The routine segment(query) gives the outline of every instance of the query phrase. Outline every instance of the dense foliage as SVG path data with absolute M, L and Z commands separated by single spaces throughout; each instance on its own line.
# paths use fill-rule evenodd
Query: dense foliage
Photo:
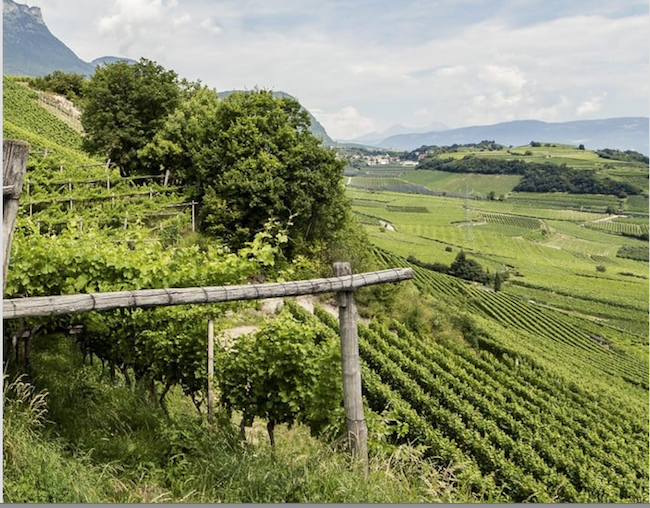
M 595 153 L 600 157 L 606 159 L 617 160 L 629 162 L 639 162 L 647 164 L 650 162 L 650 159 L 646 156 L 638 152 L 631 150 L 625 150 L 625 151 L 614 149 L 605 148 L 605 149 L 596 150 Z
M 29 82 L 32 87 L 41 90 L 58 94 L 63 96 L 76 103 L 83 99 L 85 87 L 87 82 L 83 75 L 75 73 L 67 73 L 57 70 L 45 76 L 30 78 Z
M 467 257 L 464 251 L 460 251 L 450 266 L 440 263 L 425 263 L 412 256 L 408 257 L 407 261 L 423 268 L 457 277 L 465 280 L 479 282 L 486 284 L 491 282 L 492 278 L 489 274 L 485 272 L 480 264 L 476 261 Z
M 84 147 L 92 153 L 107 156 L 119 166 L 123 176 L 141 173 L 143 169 L 138 157 L 138 151 L 150 142 L 167 117 L 178 105 L 181 94 L 176 73 L 143 58 L 137 63 L 131 65 L 123 60 L 97 69 L 87 86 L 83 103 L 82 124 L 85 130 Z
M 289 246 L 293 251 L 316 240 L 327 242 L 344 224 L 348 215 L 348 208 L 341 179 L 343 164 L 310 133 L 308 116 L 298 102 L 289 98 L 275 98 L 270 91 L 256 91 L 251 93 L 234 93 L 224 100 L 216 111 L 215 121 L 218 129 L 197 165 L 196 180 L 189 179 L 188 184 L 193 185 L 202 203 L 201 217 L 203 228 L 235 245 L 241 245 L 272 216 L 287 225 L 291 241 Z
M 217 363 L 219 372 L 218 382 L 222 400 L 225 407 L 242 411 L 244 423 L 250 427 L 255 417 L 267 419 L 270 437 L 273 444 L 273 429 L 278 424 L 298 421 L 308 424 L 315 435 L 323 431 L 328 425 L 340 425 L 340 409 L 342 405 L 340 375 L 340 351 L 337 334 L 317 321 L 311 320 L 298 321 L 285 311 L 256 333 L 240 337 L 231 348 L 223 353 Z

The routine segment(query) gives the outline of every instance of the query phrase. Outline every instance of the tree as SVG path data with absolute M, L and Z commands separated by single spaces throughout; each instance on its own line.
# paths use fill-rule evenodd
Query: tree
M 501 290 L 502 282 L 502 280 L 500 272 L 496 272 L 494 279 L 494 291 L 497 292 Z
M 288 226 L 290 241 L 287 250 L 299 250 L 307 244 L 319 241 L 328 242 L 346 223 L 350 214 L 342 183 L 343 163 L 309 131 L 309 116 L 296 100 L 288 97 L 277 98 L 269 91 L 260 90 L 234 93 L 222 101 L 217 101 L 214 92 L 198 87 L 167 119 L 150 144 L 138 153 L 149 164 L 175 165 L 174 174 L 200 203 L 199 217 L 202 229 L 226 240 L 231 246 L 240 247 L 262 229 L 270 217 Z
M 461 250 L 457 255 L 454 261 L 451 265 L 448 274 L 467 280 L 481 282 L 487 282 L 489 276 L 485 274 L 480 264 L 474 260 L 467 258 L 463 250 Z
M 580 144 L 578 147 L 579 150 L 585 150 L 585 146 L 584 144 Z
M 138 159 L 138 151 L 151 141 L 168 116 L 178 105 L 180 98 L 180 90 L 176 74 L 149 60 L 142 59 L 134 65 L 121 61 L 98 68 L 87 86 L 85 92 L 83 113 L 81 120 L 85 131 L 84 146 L 90 152 L 108 157 L 119 166 L 122 176 L 128 176 L 150 170 Z
M 194 83 L 185 90 L 185 98 L 175 110 L 169 114 L 150 142 L 137 152 L 141 163 L 155 171 L 170 170 L 172 178 L 190 187 L 190 191 L 196 199 L 201 197 L 206 174 L 210 169 L 204 164 L 205 154 L 210 151 L 213 140 L 217 138 L 220 128 L 217 119 L 219 100 L 216 91 Z

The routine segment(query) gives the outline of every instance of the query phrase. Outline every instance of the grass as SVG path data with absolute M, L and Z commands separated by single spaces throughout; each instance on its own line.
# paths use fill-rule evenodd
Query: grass
M 493 175 L 471 174 L 460 174 L 431 170 L 421 170 L 419 171 L 412 171 L 405 174 L 401 178 L 406 181 L 415 184 L 424 186 L 432 190 L 436 190 L 459 194 L 466 194 L 483 196 L 487 196 L 490 192 L 494 192 L 497 197 L 511 192 L 521 179 L 520 175 Z
M 75 344 L 60 334 L 35 342 L 32 353 L 34 377 L 28 384 L 24 377 L 11 384 L 5 383 L 4 416 L 4 484 L 5 502 L 186 502 L 190 503 L 298 502 L 460 502 L 478 501 L 454 483 L 453 467 L 438 469 L 422 458 L 422 450 L 412 446 L 388 447 L 381 445 L 376 424 L 370 423 L 370 434 L 376 438 L 371 445 L 370 473 L 367 479 L 345 451 L 311 437 L 307 428 L 299 425 L 290 429 L 283 425 L 276 430 L 276 448 L 270 448 L 263 421 L 247 431 L 249 445 L 241 446 L 237 428 L 238 418 L 219 413 L 216 426 L 210 427 L 183 393 L 173 392 L 168 399 L 169 418 L 140 391 L 127 389 L 120 380 L 111 382 L 98 364 L 84 364 Z

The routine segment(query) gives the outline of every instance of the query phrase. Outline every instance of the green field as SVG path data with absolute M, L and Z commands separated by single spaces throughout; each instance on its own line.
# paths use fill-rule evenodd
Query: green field
M 470 174 L 460 174 L 431 170 L 420 170 L 416 171 L 411 171 L 402 175 L 401 179 L 405 181 L 426 187 L 432 190 L 446 191 L 451 193 L 486 196 L 492 191 L 497 196 L 508 194 L 521 181 L 521 176 L 517 175 L 492 175 Z
M 465 200 L 435 196 L 408 195 L 388 192 L 374 193 L 358 190 L 348 190 L 356 204 L 378 196 L 391 201 L 383 207 L 354 206 L 355 210 L 390 223 L 396 231 L 391 231 L 375 222 L 366 226 L 373 242 L 384 249 L 404 257 L 414 256 L 424 262 L 450 264 L 461 248 L 491 271 L 506 270 L 512 275 L 504 288 L 506 292 L 512 287 L 517 294 L 522 294 L 521 284 L 549 294 L 548 300 L 559 307 L 601 320 L 639 335 L 644 339 L 629 339 L 640 356 L 647 355 L 648 320 L 647 309 L 648 298 L 647 265 L 638 261 L 616 257 L 620 246 L 643 244 L 639 240 L 583 226 L 583 220 L 606 217 L 606 215 L 562 210 L 554 208 L 543 214 L 521 203 L 486 201 L 469 201 L 467 210 Z M 429 212 L 409 213 L 392 211 L 389 207 L 408 207 Z M 557 294 L 567 296 L 567 302 L 558 302 Z M 592 315 L 589 311 L 595 301 L 599 305 Z

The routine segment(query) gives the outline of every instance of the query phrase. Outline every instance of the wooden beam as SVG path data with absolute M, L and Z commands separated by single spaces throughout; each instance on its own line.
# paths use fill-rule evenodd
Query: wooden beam
M 390 282 L 397 282 L 414 278 L 411 268 L 395 268 L 380 271 L 337 277 L 280 283 L 276 283 L 207 287 L 155 289 L 86 294 L 7 299 L 3 300 L 3 319 L 9 319 L 23 317 L 46 316 L 124 308 L 150 307 L 191 304 L 214 303 L 232 301 L 284 297 L 345 291 L 352 291 L 361 287 Z
M 368 458 L 367 437 L 368 433 L 364 415 L 358 342 L 358 314 L 353 291 L 343 291 L 338 293 L 343 389 L 343 395 L 348 442 L 351 452 L 362 462 L 365 474 L 368 475 Z M 339 277 L 351 276 L 351 267 L 349 263 L 334 263 L 334 273 Z
M 19 205 L 19 199 L 22 192 L 23 181 L 26 169 L 27 158 L 29 153 L 29 144 L 23 141 L 4 139 L 3 144 L 3 256 L 3 295 L 6 284 L 6 278 L 10 257 L 12 239 Z M 10 193 L 5 192 L 7 188 L 11 189 Z

